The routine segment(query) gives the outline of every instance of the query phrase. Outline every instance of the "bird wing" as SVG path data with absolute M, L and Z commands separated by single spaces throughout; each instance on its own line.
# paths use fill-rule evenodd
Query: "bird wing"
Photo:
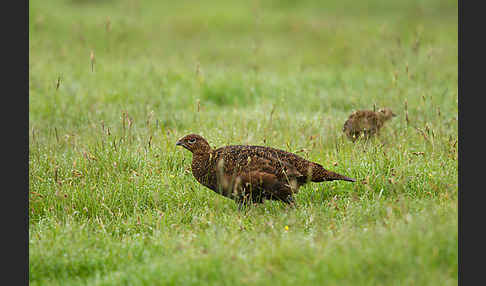
M 262 198 L 280 200 L 288 203 L 292 203 L 292 194 L 298 191 L 298 187 L 283 183 L 275 174 L 268 173 L 261 171 L 252 171 L 248 172 L 242 172 L 236 177 L 234 189 L 239 194 L 245 194 L 252 196 L 253 200 L 261 201 Z
M 375 124 L 376 118 L 375 120 L 375 115 L 373 112 L 367 111 L 357 111 L 350 115 L 350 116 L 344 125 L 343 131 L 347 131 L 351 132 L 352 131 L 357 132 L 371 129 Z
M 303 176 L 297 169 L 296 167 L 292 165 L 285 161 L 278 158 L 269 152 L 262 153 L 262 152 L 252 154 L 247 157 L 247 164 L 240 171 L 247 172 L 260 172 L 275 175 L 279 179 L 288 181 L 292 179 L 298 178 Z
M 214 160 L 214 171 L 217 177 L 221 179 L 225 177 L 235 179 L 236 177 L 246 173 L 257 172 L 273 175 L 284 184 L 288 184 L 295 179 L 301 180 L 303 176 L 296 167 L 289 163 L 284 157 L 280 158 L 278 153 L 276 153 L 273 149 L 260 146 L 228 146 L 224 148 L 216 150 L 213 160 Z

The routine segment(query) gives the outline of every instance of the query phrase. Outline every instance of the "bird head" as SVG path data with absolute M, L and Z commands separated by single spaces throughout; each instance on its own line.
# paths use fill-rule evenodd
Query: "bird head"
M 212 149 L 211 148 L 209 144 L 202 136 L 195 134 L 190 134 L 183 137 L 176 142 L 176 146 L 181 146 L 195 154 L 198 153 L 204 153 L 208 152 Z
M 396 114 L 392 112 L 393 111 L 389 108 L 382 108 L 384 109 L 380 109 L 378 112 L 382 115 L 384 119 L 389 119 L 396 116 Z

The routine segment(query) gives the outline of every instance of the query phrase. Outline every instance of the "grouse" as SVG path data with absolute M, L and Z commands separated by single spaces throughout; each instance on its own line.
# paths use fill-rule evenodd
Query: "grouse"
M 384 124 L 384 122 L 396 116 L 389 108 L 385 108 L 379 110 L 376 112 L 369 110 L 359 110 L 352 113 L 349 117 L 345 123 L 343 127 L 343 131 L 350 140 L 354 142 L 361 137 L 368 139 L 377 133 L 378 133 Z
M 177 141 L 176 145 L 181 146 L 193 153 L 191 168 L 193 175 L 199 183 L 221 195 L 232 199 L 241 205 L 252 203 L 263 203 L 265 199 L 280 201 L 294 205 L 293 194 L 298 192 L 299 187 L 309 182 L 318 182 L 340 180 L 355 182 L 356 180 L 325 169 L 319 164 L 307 160 L 295 154 L 270 147 L 243 145 L 235 145 L 212 149 L 208 143 L 202 136 L 195 134 L 189 134 Z

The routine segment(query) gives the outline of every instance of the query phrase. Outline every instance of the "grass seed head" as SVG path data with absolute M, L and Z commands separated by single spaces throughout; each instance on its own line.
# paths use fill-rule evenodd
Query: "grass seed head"
M 111 30 L 111 20 L 109 16 L 107 16 L 105 27 L 106 27 L 106 32 L 110 32 Z
M 92 72 L 94 71 L 94 67 L 95 59 L 94 52 L 95 51 L 91 50 L 90 55 L 91 70 Z
M 56 91 L 59 89 L 61 81 L 61 75 L 59 75 L 56 82 Z

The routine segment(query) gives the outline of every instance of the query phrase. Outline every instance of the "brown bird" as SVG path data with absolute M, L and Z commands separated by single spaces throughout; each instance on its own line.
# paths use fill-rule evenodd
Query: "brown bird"
M 343 131 L 350 140 L 354 142 L 363 135 L 363 138 L 368 139 L 375 134 L 378 133 L 384 124 L 384 122 L 396 116 L 389 108 L 384 108 L 376 112 L 369 110 L 359 110 L 352 113 L 349 117 L 345 123 L 343 127 Z
M 191 168 L 193 175 L 198 182 L 217 193 L 232 199 L 240 204 L 261 203 L 266 199 L 283 201 L 288 204 L 294 204 L 293 195 L 298 192 L 299 187 L 309 182 L 318 182 L 340 180 L 355 182 L 355 180 L 325 169 L 319 164 L 312 162 L 292 153 L 269 147 L 260 146 L 238 145 L 227 146 L 216 149 L 212 149 L 208 143 L 202 136 L 195 134 L 189 134 L 177 141 L 176 145 L 181 146 L 193 153 Z

